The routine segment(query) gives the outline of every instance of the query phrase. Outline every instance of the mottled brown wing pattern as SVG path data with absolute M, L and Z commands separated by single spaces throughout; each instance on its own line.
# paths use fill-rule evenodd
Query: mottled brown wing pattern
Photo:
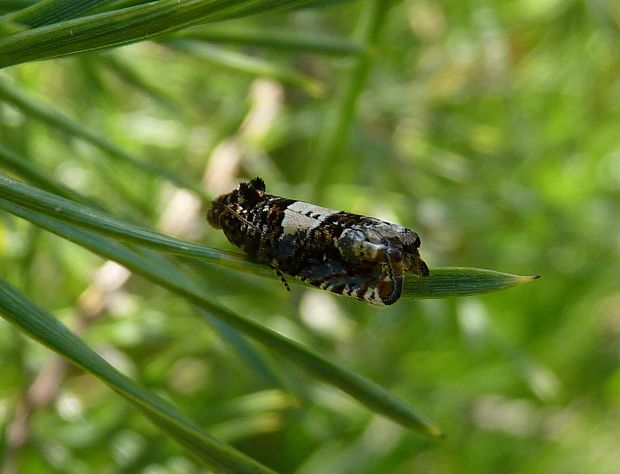
M 256 178 L 247 183 L 241 183 L 238 188 L 215 199 L 207 215 L 208 222 L 215 228 L 222 229 L 228 240 L 248 254 L 251 259 L 272 266 L 286 284 L 282 274 L 297 278 L 324 290 L 380 305 L 388 305 L 397 301 L 401 295 L 406 271 L 423 277 L 429 274 L 428 268 L 419 255 L 420 239 L 416 233 L 407 228 L 374 218 L 325 208 L 308 203 L 267 194 L 263 179 Z

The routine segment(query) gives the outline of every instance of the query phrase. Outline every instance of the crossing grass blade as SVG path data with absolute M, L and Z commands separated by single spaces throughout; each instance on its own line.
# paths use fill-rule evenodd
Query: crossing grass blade
M 96 7 L 111 3 L 109 0 L 42 0 L 28 7 L 14 13 L 7 17 L 8 20 L 25 25 L 32 28 L 55 23 L 76 17 L 83 13 Z
M 258 47 L 275 50 L 280 50 L 287 53 L 296 53 L 300 52 L 334 56 L 355 56 L 363 53 L 363 47 L 356 43 L 345 39 L 335 37 L 310 35 L 281 31 L 268 31 L 245 28 L 236 28 L 228 26 L 224 28 L 216 25 L 210 25 L 206 27 L 192 28 L 172 34 L 169 39 L 182 39 L 200 41 L 215 44 L 238 45 Z
M 233 71 L 252 76 L 260 76 L 275 79 L 297 87 L 301 89 L 311 96 L 321 96 L 324 92 L 324 87 L 320 82 L 281 64 L 213 46 L 205 44 L 198 44 L 190 41 L 170 40 L 164 44 L 174 49 L 183 52 L 217 66 Z
M 239 0 L 234 2 L 225 0 L 189 0 L 181 2 L 177 0 L 160 0 L 160 1 L 59 22 L 20 32 L 0 39 L 0 68 L 34 60 L 46 59 L 128 44 L 148 39 L 193 25 L 306 6 L 310 4 L 310 0 Z
M 160 397 L 142 388 L 114 368 L 53 316 L 34 304 L 3 280 L 0 280 L 0 314 L 26 334 L 99 379 L 136 407 L 155 423 L 168 435 L 191 452 L 197 458 L 216 472 L 229 473 L 269 473 L 273 471 L 224 443 L 210 436 L 191 421 L 177 411 L 175 407 Z
M 102 54 L 95 57 L 109 72 L 141 94 L 149 97 L 164 107 L 177 117 L 183 117 L 183 112 L 173 97 L 166 92 L 154 81 L 150 78 L 145 77 L 139 72 L 137 68 L 128 61 L 123 59 L 121 54 Z

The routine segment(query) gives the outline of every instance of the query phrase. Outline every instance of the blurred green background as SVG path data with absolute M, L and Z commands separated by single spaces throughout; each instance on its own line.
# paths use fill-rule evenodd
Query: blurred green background
M 313 381 L 288 362 L 259 349 L 275 378 L 254 369 L 200 319 L 186 301 L 68 242 L 4 213 L 0 214 L 0 275 L 72 328 L 118 368 L 173 401 L 207 431 L 277 471 L 300 473 L 531 473 L 620 473 L 620 5 L 614 1 L 511 0 L 490 2 L 405 0 L 382 6 L 374 1 L 347 2 L 237 20 L 195 30 L 212 35 L 205 40 L 187 30 L 165 40 L 9 67 L 0 72 L 0 145 L 27 159 L 36 169 L 121 216 L 188 240 L 232 251 L 222 234 L 208 227 L 200 196 L 115 158 L 110 152 L 17 106 L 6 94 L 23 94 L 104 138 L 121 152 L 194 179 L 209 197 L 231 190 L 240 180 L 261 175 L 272 193 L 398 222 L 420 233 L 422 255 L 431 266 L 470 266 L 543 277 L 535 283 L 494 294 L 459 299 L 404 301 L 383 310 L 297 286 L 288 294 L 279 283 L 218 269 L 203 274 L 215 301 L 280 332 L 390 389 L 429 417 L 448 435 L 444 440 L 429 440 L 365 409 L 335 389 Z M 107 472 L 182 473 L 205 472 L 197 461 L 166 437 L 113 392 L 79 370 L 63 365 L 48 351 L 0 319 L 0 472 Z M 324 36 L 342 40 L 337 52 L 319 43 Z M 295 47 L 289 34 L 309 36 L 304 47 Z M 7 10 L 35 2 L 7 2 Z M 367 44 L 369 56 L 357 54 Z

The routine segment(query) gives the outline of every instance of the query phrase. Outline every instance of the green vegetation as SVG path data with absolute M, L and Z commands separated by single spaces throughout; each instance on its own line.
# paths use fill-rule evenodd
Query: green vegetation
M 0 9 L 0 327 L 0 472 L 8 472 L 241 472 L 352 473 L 467 472 L 619 472 L 620 417 L 620 55 L 620 9 L 615 2 L 472 2 L 269 0 L 105 0 L 3 1 Z M 429 278 L 408 277 L 403 299 L 385 310 L 294 284 L 289 294 L 269 268 L 249 262 L 204 221 L 209 199 L 256 175 L 264 177 L 270 192 L 402 223 L 421 234 L 421 254 L 432 270 Z

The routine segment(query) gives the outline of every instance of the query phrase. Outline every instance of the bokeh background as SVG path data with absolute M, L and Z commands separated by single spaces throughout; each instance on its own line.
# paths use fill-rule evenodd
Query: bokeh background
M 277 379 L 255 371 L 199 317 L 186 301 L 76 246 L 2 212 L 0 223 L 0 275 L 71 327 L 124 372 L 171 399 L 205 429 L 277 471 L 301 473 L 513 473 L 620 473 L 620 5 L 613 0 L 567 0 L 445 1 L 404 0 L 383 9 L 371 1 L 348 2 L 215 24 L 208 42 L 193 38 L 154 42 L 11 67 L 1 71 L 0 143 L 61 183 L 129 218 L 181 238 L 232 251 L 224 237 L 205 223 L 205 207 L 195 194 L 113 158 L 110 152 L 19 107 L 7 95 L 20 93 L 95 132 L 124 152 L 198 180 L 208 196 L 231 190 L 242 179 L 261 175 L 273 193 L 395 221 L 414 229 L 422 236 L 422 253 L 429 266 L 468 266 L 543 276 L 539 281 L 498 293 L 459 299 L 404 301 L 383 310 L 297 286 L 288 294 L 279 283 L 217 269 L 203 275 L 215 300 L 296 340 L 390 389 L 429 417 L 448 434 L 442 441 L 427 439 L 367 410 L 336 390 L 313 381 L 294 366 L 260 349 Z M 0 319 L 0 419 L 2 472 L 107 472 L 182 473 L 205 472 L 201 465 L 95 379 L 59 361 L 48 351 Z M 230 39 L 230 31 L 240 34 L 329 36 L 371 46 L 368 58 L 351 51 L 305 50 L 292 45 Z

